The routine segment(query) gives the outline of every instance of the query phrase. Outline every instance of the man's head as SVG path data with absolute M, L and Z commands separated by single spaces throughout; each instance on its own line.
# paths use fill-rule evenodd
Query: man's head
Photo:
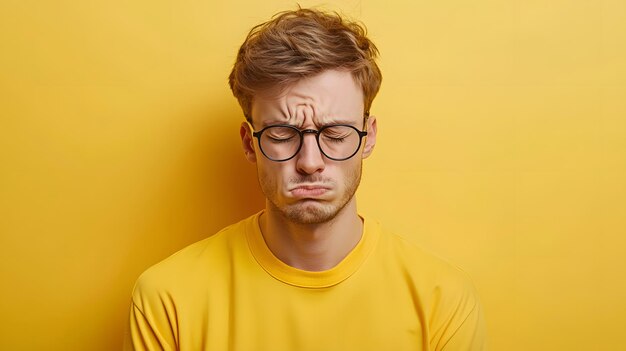
M 365 113 L 368 114 L 373 100 L 378 92 L 382 78 L 381 73 L 375 61 L 378 54 L 377 48 L 366 36 L 366 29 L 357 23 L 347 21 L 338 14 L 324 12 L 312 9 L 298 9 L 277 14 L 269 21 L 256 26 L 251 30 L 239 51 L 228 81 L 234 95 L 238 100 L 247 119 L 252 123 L 251 106 L 256 94 L 270 87 L 284 87 L 304 78 L 318 74 L 326 70 L 340 69 L 349 71 L 363 91 Z
M 314 10 L 300 9 L 296 11 L 281 13 L 268 22 L 253 28 L 240 50 L 230 78 L 231 89 L 238 99 L 249 123 L 243 122 L 240 132 L 246 157 L 257 166 L 259 182 L 267 200 L 267 209 L 293 222 L 305 224 L 322 223 L 332 220 L 345 208 L 355 209 L 354 194 L 360 182 L 362 159 L 370 155 L 376 140 L 376 118 L 369 117 L 369 108 L 380 86 L 381 74 L 374 60 L 378 51 L 365 35 L 365 30 L 357 24 L 345 21 L 338 14 L 329 14 Z

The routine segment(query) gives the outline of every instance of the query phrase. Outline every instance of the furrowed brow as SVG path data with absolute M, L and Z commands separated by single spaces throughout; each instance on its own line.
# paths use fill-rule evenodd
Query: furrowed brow
M 340 118 L 328 118 L 330 119 L 324 121 L 323 125 L 318 126 L 321 128 L 322 127 L 334 125 L 348 125 L 357 127 L 357 124 L 361 123 L 359 122 L 361 121 L 356 121 Z

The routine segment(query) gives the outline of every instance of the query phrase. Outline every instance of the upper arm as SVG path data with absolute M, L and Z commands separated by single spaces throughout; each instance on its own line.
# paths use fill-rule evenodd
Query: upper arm
M 165 289 L 160 286 L 163 284 L 157 284 L 158 280 L 153 279 L 145 273 L 137 280 L 133 293 L 130 309 L 129 322 L 129 326 L 125 334 L 124 350 L 177 350 L 178 319 L 176 306 L 170 293 Z
M 434 300 L 430 343 L 432 349 L 438 351 L 482 351 L 486 349 L 486 330 L 483 312 L 478 294 L 473 283 L 467 274 L 461 270 L 454 267 L 450 269 L 445 269 L 439 272 L 439 282 L 434 292 Z
M 167 330 L 163 332 L 159 329 L 159 323 L 152 318 L 146 316 L 142 310 L 132 301 L 130 309 L 130 314 L 129 327 L 125 333 L 124 350 L 147 350 L 175 350 L 175 348 L 171 346 L 171 339 Z
M 486 328 L 482 309 L 478 301 L 477 301 L 474 307 L 461 323 L 459 327 L 449 332 L 443 338 L 445 341 L 443 345 L 439 350 L 446 351 L 482 351 L 486 350 Z

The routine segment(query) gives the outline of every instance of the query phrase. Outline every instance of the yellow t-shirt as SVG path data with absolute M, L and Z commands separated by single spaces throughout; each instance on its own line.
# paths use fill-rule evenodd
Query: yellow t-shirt
M 303 271 L 287 265 L 274 256 L 264 242 L 258 223 L 260 213 L 224 229 L 215 235 L 191 245 L 150 268 L 140 276 L 133 291 L 129 331 L 126 337 L 126 348 L 140 350 L 189 350 L 295 351 L 440 350 L 484 350 L 485 332 L 480 304 L 472 284 L 466 274 L 449 264 L 420 250 L 400 237 L 381 230 L 378 224 L 366 219 L 361 240 L 349 255 L 333 269 L 320 272 Z

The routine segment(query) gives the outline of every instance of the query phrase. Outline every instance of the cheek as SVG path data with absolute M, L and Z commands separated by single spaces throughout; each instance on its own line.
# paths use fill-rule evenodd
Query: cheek
M 257 171 L 259 176 L 259 180 L 265 185 L 269 185 L 274 189 L 278 187 L 282 187 L 282 183 L 284 183 L 285 179 L 288 179 L 288 175 L 286 173 L 286 169 L 285 165 L 281 163 L 269 162 L 264 160 L 263 162 L 257 162 Z
M 358 181 L 359 177 L 360 179 L 362 163 L 360 159 L 351 159 L 349 165 L 343 169 L 342 174 L 343 179 L 343 183 L 350 187 L 355 181 Z
M 355 177 L 359 177 L 360 171 L 361 163 L 359 159 L 351 160 L 345 161 L 340 161 L 341 163 L 331 165 L 327 163 L 325 171 L 326 175 L 334 180 L 338 186 L 342 186 L 343 187 L 353 183 Z

